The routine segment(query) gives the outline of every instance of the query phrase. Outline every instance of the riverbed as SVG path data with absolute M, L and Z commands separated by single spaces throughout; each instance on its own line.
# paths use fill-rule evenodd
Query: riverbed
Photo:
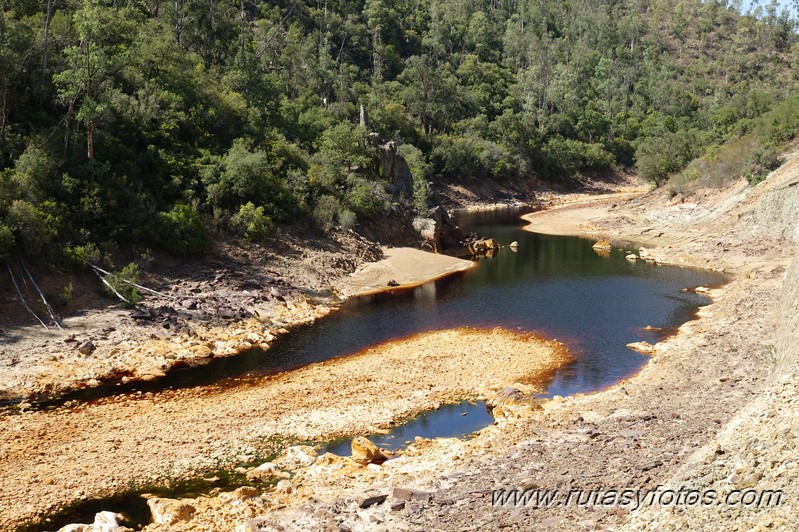
M 347 302 L 342 309 L 314 325 L 297 331 L 278 341 L 267 351 L 256 351 L 215 363 L 208 367 L 173 373 L 167 380 L 148 384 L 152 393 L 144 395 L 146 403 L 131 409 L 130 397 L 88 409 L 84 415 L 98 425 L 124 414 L 124 425 L 143 426 L 166 422 L 180 424 L 186 431 L 175 433 L 184 445 L 195 438 L 198 406 L 220 430 L 236 429 L 235 436 L 275 434 L 275 422 L 267 428 L 269 413 L 253 411 L 255 391 L 275 386 L 274 374 L 284 371 L 280 378 L 291 384 L 294 372 L 286 370 L 359 352 L 412 335 L 466 325 L 485 329 L 495 327 L 557 339 L 568 347 L 573 361 L 539 382 L 541 395 L 564 395 L 601 389 L 636 372 L 649 359 L 625 346 L 631 341 L 656 341 L 693 316 L 697 308 L 710 300 L 684 288 L 722 282 L 725 278 L 719 273 L 625 261 L 625 245 L 601 256 L 592 249 L 593 240 L 526 233 L 520 230 L 519 209 L 462 215 L 460 221 L 469 230 L 497 239 L 504 247 L 490 257 L 478 258 L 478 268 L 409 290 L 357 298 Z M 467 431 L 457 421 L 471 422 L 474 417 L 464 416 L 456 408 L 445 411 L 446 419 L 436 421 L 452 433 L 432 435 L 459 435 Z M 222 426 L 212 412 L 233 414 L 236 405 L 251 410 Z M 157 388 L 182 388 L 191 395 L 191 404 L 174 407 L 168 403 L 183 401 L 178 391 L 159 394 Z M 293 395 L 301 396 L 306 385 L 328 371 L 312 368 L 307 380 L 297 382 Z M 352 424 L 335 429 L 339 434 L 374 426 L 374 420 L 365 420 L 362 425 Z M 195 388 L 213 383 L 214 393 L 207 398 L 196 397 Z M 152 431 L 139 429 L 139 441 L 159 437 Z M 502 354 L 488 350 L 481 351 L 489 361 Z M 114 445 L 128 447 L 122 432 Z M 374 393 L 363 393 L 365 401 L 375 401 Z M 325 390 L 314 390 L 322 403 Z M 48 486 L 61 485 L 57 475 Z M 514 252 L 508 245 L 515 240 L 518 246 Z M 410 351 L 406 361 L 414 364 Z M 316 434 L 326 433 L 320 425 Z M 209 438 L 219 431 L 209 430 Z M 409 432 L 402 439 L 413 439 Z M 321 403 L 312 408 L 327 408 Z

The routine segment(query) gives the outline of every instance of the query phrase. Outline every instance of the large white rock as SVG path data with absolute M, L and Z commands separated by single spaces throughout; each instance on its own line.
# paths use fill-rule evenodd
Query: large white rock
M 132 532 L 132 529 L 118 524 L 125 519 L 122 515 L 108 511 L 96 513 L 94 522 L 91 524 L 71 524 L 63 527 L 57 532 Z

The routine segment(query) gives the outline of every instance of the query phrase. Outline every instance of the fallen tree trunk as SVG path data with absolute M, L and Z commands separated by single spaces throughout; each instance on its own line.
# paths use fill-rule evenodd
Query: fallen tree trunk
M 31 308 L 28 304 L 16 280 L 16 278 L 10 265 L 7 262 L 7 268 L 11 277 L 12 282 L 20 299 L 21 302 L 29 313 L 33 315 L 46 330 L 49 331 L 49 329 L 47 326 Z
M 59 330 L 63 331 L 62 327 L 58 321 L 53 310 L 51 306 L 46 299 L 43 293 L 34 279 L 32 275 L 29 271 L 22 260 L 20 262 L 21 265 L 44 304 L 52 320 L 55 325 Z
M 125 279 L 120 279 L 125 283 L 129 285 L 149 293 L 163 297 L 170 298 L 174 298 L 175 296 L 167 294 L 162 293 Z M 95 270 L 98 275 L 101 273 L 105 275 L 109 275 L 111 273 L 95 265 L 91 264 L 89 266 Z

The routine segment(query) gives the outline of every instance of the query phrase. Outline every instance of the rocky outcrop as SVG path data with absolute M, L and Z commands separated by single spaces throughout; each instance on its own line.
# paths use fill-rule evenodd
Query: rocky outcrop
M 638 257 L 642 260 L 649 262 L 655 262 L 656 259 L 653 253 L 647 248 L 641 247 L 638 251 Z
M 390 141 L 385 144 L 379 146 L 373 160 L 373 167 L 375 174 L 387 182 L 386 191 L 401 203 L 408 204 L 412 203 L 414 186 L 412 174 L 408 165 L 404 158 L 397 153 L 397 145 L 394 141 Z
M 485 238 L 466 243 L 467 247 L 470 253 L 474 255 L 484 254 L 493 251 L 497 250 L 501 247 L 494 239 L 490 238 Z
M 637 342 L 629 343 L 625 346 L 639 352 L 645 355 L 649 355 L 653 354 L 656 350 L 656 346 L 649 343 L 645 341 L 641 341 Z
M 352 460 L 361 465 L 365 466 L 372 463 L 380 463 L 385 462 L 386 458 L 377 446 L 367 438 L 359 436 L 353 439 L 351 445 L 351 456 Z
M 463 248 L 465 235 L 452 218 L 443 207 L 438 206 L 429 210 L 426 217 L 416 217 L 413 221 L 413 228 L 419 233 L 422 238 L 422 248 L 439 253 L 446 252 L 453 252 L 458 255 Z
M 147 504 L 150 509 L 154 524 L 163 525 L 174 525 L 181 522 L 187 522 L 191 520 L 197 510 L 191 505 L 183 501 L 164 498 L 153 497 L 147 500 Z
M 799 260 L 795 259 L 787 274 L 785 282 L 783 295 L 781 300 L 778 320 L 779 326 L 774 346 L 776 360 L 774 377 L 778 378 L 787 373 L 796 374 L 799 370 L 799 345 L 795 331 L 799 331 Z

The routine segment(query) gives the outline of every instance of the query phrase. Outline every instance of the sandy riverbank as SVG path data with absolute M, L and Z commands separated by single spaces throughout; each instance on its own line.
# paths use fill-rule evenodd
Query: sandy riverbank
M 431 281 L 457 273 L 465 271 L 475 266 L 474 262 L 440 254 L 435 254 L 412 248 L 384 248 L 384 259 L 376 262 L 366 263 L 340 283 L 341 294 L 343 298 L 372 294 L 389 290 L 399 290 L 412 288 Z
M 272 452 L 286 441 L 328 439 L 334 436 L 361 434 L 390 426 L 400 420 L 445 403 L 472 397 L 484 397 L 514 382 L 539 390 L 552 370 L 568 361 L 564 348 L 558 343 L 502 330 L 457 329 L 423 334 L 375 347 L 353 356 L 327 361 L 227 390 L 206 387 L 110 399 L 77 407 L 5 416 L 0 423 L 0 526 L 5 530 L 59 504 L 125 488 L 131 483 L 154 482 L 208 468 L 218 468 L 220 463 L 245 461 Z

